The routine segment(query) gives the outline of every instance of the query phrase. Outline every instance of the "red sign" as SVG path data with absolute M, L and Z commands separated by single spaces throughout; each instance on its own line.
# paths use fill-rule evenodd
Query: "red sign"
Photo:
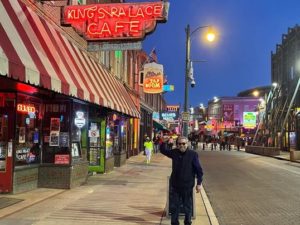
M 55 164 L 69 164 L 69 162 L 70 156 L 66 154 L 62 155 L 60 155 L 56 154 L 55 157 Z
M 153 31 L 156 25 L 156 21 L 166 21 L 169 3 L 161 1 L 160 2 L 146 3 L 123 3 L 101 4 L 97 4 L 77 6 L 65 6 L 62 15 L 62 24 L 70 24 L 88 40 L 113 40 L 136 39 L 142 39 L 146 33 Z
M 35 107 L 31 105 L 21 104 L 17 104 L 17 110 L 18 112 L 29 113 L 35 113 L 36 111 Z

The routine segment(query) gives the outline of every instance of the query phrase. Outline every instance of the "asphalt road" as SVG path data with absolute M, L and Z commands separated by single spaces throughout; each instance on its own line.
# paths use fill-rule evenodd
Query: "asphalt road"
M 199 151 L 200 160 L 204 171 L 204 186 L 214 211 L 219 221 L 220 225 L 300 225 L 300 164 L 246 153 L 234 151 Z

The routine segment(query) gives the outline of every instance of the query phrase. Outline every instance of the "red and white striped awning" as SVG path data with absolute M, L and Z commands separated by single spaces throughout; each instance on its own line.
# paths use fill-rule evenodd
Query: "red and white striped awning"
M 57 30 L 47 21 L 41 17 L 19 0 L 6 0 L 0 2 L 0 75 L 7 76 L 29 84 L 46 88 L 61 93 L 94 103 L 134 117 L 141 117 L 131 98 L 122 83 L 113 76 L 110 72 L 97 62 L 85 51 L 76 46 Z

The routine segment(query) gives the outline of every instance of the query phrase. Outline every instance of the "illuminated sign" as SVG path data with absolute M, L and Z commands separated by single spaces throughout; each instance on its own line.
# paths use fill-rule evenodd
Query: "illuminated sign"
M 174 85 L 163 85 L 163 91 L 168 92 L 174 91 Z
M 245 128 L 252 129 L 256 127 L 256 125 L 257 117 L 256 112 L 244 112 L 243 115 L 243 127 Z
M 148 93 L 153 94 L 162 93 L 163 91 L 163 65 L 152 62 L 154 63 L 149 63 L 144 65 L 144 80 L 143 87 L 144 93 Z
M 27 113 L 35 113 L 36 111 L 35 107 L 31 105 L 21 104 L 17 104 L 17 110 L 18 112 Z
M 175 122 L 173 121 L 178 120 L 178 112 L 171 112 L 165 111 L 161 113 L 161 117 L 162 119 L 167 121 L 170 122 Z
M 169 2 L 158 1 L 160 2 L 144 3 L 122 3 L 100 4 L 64 6 L 62 17 L 62 24 L 69 24 L 73 27 L 87 39 L 85 40 L 114 40 L 137 39 L 143 39 L 146 34 L 153 31 L 156 26 L 156 21 L 166 22 L 167 18 L 169 6 Z
M 86 119 L 84 117 L 84 112 L 78 111 L 76 112 L 76 116 L 74 120 L 75 125 L 79 128 L 83 128 L 81 127 L 85 126 L 86 123 Z

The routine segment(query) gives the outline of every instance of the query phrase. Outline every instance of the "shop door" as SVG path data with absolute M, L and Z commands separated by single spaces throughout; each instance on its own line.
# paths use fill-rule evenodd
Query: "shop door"
M 101 141 L 101 131 L 101 123 L 98 121 L 91 121 L 89 125 L 88 138 L 89 136 L 88 148 L 88 152 L 89 170 L 91 171 L 98 172 L 102 172 L 103 168 L 103 161 L 102 157 L 104 156 L 104 150 Z
M 4 108 L 0 108 L 0 193 L 7 192 L 11 192 L 13 183 L 12 184 L 13 168 L 13 144 L 12 139 L 13 141 L 14 122 L 13 124 L 14 119 L 14 115 L 12 110 L 2 107 Z

